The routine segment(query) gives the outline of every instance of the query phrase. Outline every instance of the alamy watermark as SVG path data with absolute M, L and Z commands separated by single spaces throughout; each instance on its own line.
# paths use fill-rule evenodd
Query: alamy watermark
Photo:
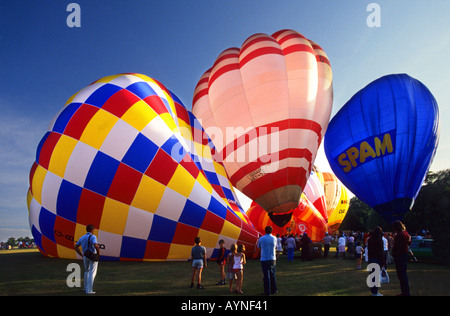
M 81 268 L 79 264 L 75 263 L 71 263 L 67 265 L 66 272 L 70 272 L 67 278 L 66 277 L 66 282 L 67 286 L 71 288 L 76 287 L 81 287 Z
M 377 263 L 369 263 L 366 270 L 370 272 L 366 280 L 366 283 L 369 288 L 377 287 L 377 288 L 381 287 L 381 284 L 388 283 L 389 283 L 389 276 L 387 272 L 383 266 L 383 268 Z
M 367 26 L 373 28 L 373 27 L 377 27 L 377 28 L 381 27 L 381 6 L 377 3 L 369 3 L 366 9 L 367 12 L 371 12 L 367 17 L 366 22 Z
M 66 11 L 71 13 L 67 17 L 66 22 L 67 26 L 71 28 L 77 28 L 81 27 L 81 6 L 77 3 L 71 3 L 66 6 Z M 381 6 L 377 3 L 371 3 L 366 6 L 366 11 L 371 13 L 367 17 L 366 22 L 367 26 L 372 28 L 375 27 L 381 27 Z
M 79 4 L 75 3 L 71 3 L 67 5 L 66 10 L 68 12 L 72 12 L 67 16 L 66 21 L 67 26 L 71 28 L 76 27 L 78 28 L 81 27 L 81 8 Z

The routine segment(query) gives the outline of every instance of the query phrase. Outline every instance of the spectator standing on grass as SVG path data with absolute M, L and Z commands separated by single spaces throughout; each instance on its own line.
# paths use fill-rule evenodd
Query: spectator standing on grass
M 348 238 L 347 241 L 347 252 L 350 254 L 354 255 L 355 251 L 354 247 L 355 243 L 355 238 L 353 237 L 353 233 L 350 233 Z
M 306 232 L 302 235 L 301 242 L 302 248 L 301 253 L 302 261 L 304 261 L 312 259 L 310 255 L 311 253 L 311 248 L 312 242 L 310 238 L 307 234 Z
M 260 258 L 263 275 L 264 290 L 263 295 L 277 294 L 276 273 L 276 247 L 277 241 L 276 237 L 271 234 L 274 229 L 270 226 L 266 226 L 265 231 L 266 235 L 262 236 L 258 241 L 257 247 L 261 250 L 261 254 Z
M 220 281 L 215 285 L 225 285 L 226 283 L 225 265 L 227 260 L 226 255 L 225 257 L 226 249 L 224 246 L 225 242 L 222 238 L 219 242 L 219 249 L 218 254 L 217 263 L 219 266 Z
M 394 242 L 394 237 L 393 239 L 392 233 L 388 233 L 386 237 L 388 241 L 388 249 L 387 260 L 386 260 L 388 264 L 392 264 L 393 263 L 392 250 Z
M 234 255 L 234 260 L 233 271 L 236 275 L 237 276 L 236 287 L 234 292 L 239 294 L 243 294 L 242 290 L 243 276 L 243 270 L 244 266 L 246 263 L 245 250 L 245 246 L 241 244 L 239 245 L 238 245 L 236 253 Z
M 361 268 L 362 259 L 362 255 L 364 252 L 364 250 L 362 246 L 360 241 L 359 240 L 356 244 L 355 253 L 355 255 L 357 263 L 357 270 L 360 270 Z
M 393 223 L 392 227 L 395 235 L 394 239 L 394 243 L 392 253 L 394 260 L 396 271 L 400 283 L 401 291 L 400 296 L 410 296 L 409 283 L 407 273 L 407 266 L 409 251 L 409 246 L 411 243 L 411 237 L 407 232 L 405 227 L 401 221 L 397 221 Z
M 383 233 L 382 237 L 383 245 L 384 257 L 385 263 L 384 261 L 384 265 L 387 269 L 388 259 L 388 250 L 389 246 L 388 244 L 388 240 Z
M 280 234 L 277 234 L 277 238 L 276 253 L 276 258 L 277 260 L 282 252 L 283 252 L 282 239 L 280 236 Z
M 201 277 L 203 268 L 207 268 L 206 253 L 206 248 L 203 246 L 201 246 L 201 241 L 200 237 L 196 237 L 195 240 L 195 245 L 192 249 L 191 251 L 192 265 L 192 272 L 191 283 L 190 287 L 193 288 L 194 286 L 195 279 L 197 279 L 197 289 L 204 289 L 201 285 Z
M 344 232 L 340 232 L 338 242 L 338 249 L 339 259 L 344 259 L 345 257 L 345 253 L 346 239 L 343 233 Z
M 294 259 L 294 254 L 296 246 L 296 242 L 292 234 L 290 234 L 289 239 L 288 237 L 285 243 L 287 248 L 287 251 L 288 261 L 291 261 L 291 263 Z
M 331 237 L 328 232 L 326 232 L 324 238 L 322 240 L 324 244 L 324 257 L 325 259 L 328 255 L 331 244 L 332 239 L 332 235 Z
M 228 256 L 227 257 L 227 276 L 229 283 L 229 291 L 232 292 L 232 285 L 234 280 L 236 280 L 236 275 L 233 271 L 234 260 L 234 256 L 237 250 L 237 246 L 234 242 L 230 247 L 230 252 Z
M 82 258 L 83 256 L 85 270 L 84 277 L 84 287 L 86 294 L 96 294 L 93 290 L 93 286 L 94 282 L 97 272 L 98 266 L 98 262 L 90 259 L 83 255 L 88 249 L 93 253 L 100 255 L 100 251 L 98 245 L 97 238 L 94 234 L 95 227 L 92 225 L 88 225 L 86 228 L 87 233 L 79 239 L 75 246 L 76 251 Z M 82 250 L 83 252 L 80 251 L 80 245 Z
M 367 242 L 368 254 L 369 263 L 375 263 L 379 265 L 381 270 L 384 266 L 384 251 L 382 237 L 382 231 L 381 227 L 377 226 L 373 231 L 372 235 L 370 237 Z M 371 289 L 372 296 L 383 296 L 378 291 L 378 287 L 374 286 Z

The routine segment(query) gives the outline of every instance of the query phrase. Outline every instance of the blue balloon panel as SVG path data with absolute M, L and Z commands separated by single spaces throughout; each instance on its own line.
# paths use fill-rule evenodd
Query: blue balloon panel
M 326 155 L 333 171 L 343 184 L 359 198 L 373 208 L 385 219 L 390 222 L 400 219 L 410 210 L 427 174 L 437 147 L 439 136 L 439 122 L 438 105 L 430 91 L 419 81 L 405 74 L 384 76 L 372 82 L 353 96 L 332 119 L 326 132 L 324 145 Z

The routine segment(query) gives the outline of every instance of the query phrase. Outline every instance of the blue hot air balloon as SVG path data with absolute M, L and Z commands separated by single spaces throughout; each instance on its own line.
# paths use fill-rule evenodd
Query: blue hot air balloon
M 353 96 L 332 119 L 326 132 L 324 146 L 327 158 L 335 174 L 351 192 L 374 209 L 388 222 L 402 219 L 406 212 L 410 210 L 427 174 L 437 148 L 439 136 L 439 116 L 437 102 L 425 85 L 406 74 L 384 76 L 372 82 Z

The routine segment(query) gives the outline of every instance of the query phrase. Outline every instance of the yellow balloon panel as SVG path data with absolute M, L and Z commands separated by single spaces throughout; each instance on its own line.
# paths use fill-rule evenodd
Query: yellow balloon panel
M 344 219 L 346 215 L 349 208 L 349 204 L 348 191 L 341 183 L 341 195 L 338 203 L 328 220 L 328 225 L 331 230 L 334 231 L 338 230 L 340 225 Z

